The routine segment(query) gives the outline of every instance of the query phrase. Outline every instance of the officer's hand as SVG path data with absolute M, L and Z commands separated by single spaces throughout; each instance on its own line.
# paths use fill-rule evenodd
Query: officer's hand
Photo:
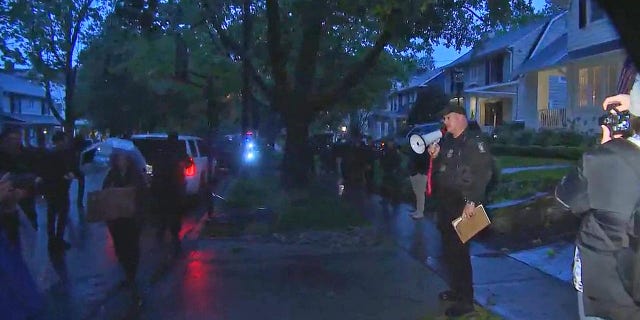
M 431 144 L 428 148 L 428 152 L 431 158 L 435 158 L 438 156 L 440 149 L 440 148 L 439 144 L 435 143 L 433 144 Z
M 629 110 L 630 106 L 630 95 L 628 94 L 618 94 L 618 95 L 607 97 L 603 102 L 603 108 L 606 112 L 607 106 L 611 104 L 615 104 L 619 106 L 614 107 L 618 111 L 622 111 Z
M 469 218 L 473 216 L 475 212 L 475 203 L 471 202 L 466 204 L 463 210 L 463 214 L 462 215 L 463 219 L 465 219 Z

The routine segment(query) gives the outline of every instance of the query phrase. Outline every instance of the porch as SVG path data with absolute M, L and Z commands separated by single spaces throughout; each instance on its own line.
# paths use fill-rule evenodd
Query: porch
M 494 128 L 514 119 L 514 107 L 517 101 L 517 91 L 518 81 L 502 83 L 487 86 L 467 88 L 464 94 L 468 96 L 468 102 L 467 109 L 470 111 L 468 115 L 470 120 L 475 120 L 484 131 L 490 131 Z

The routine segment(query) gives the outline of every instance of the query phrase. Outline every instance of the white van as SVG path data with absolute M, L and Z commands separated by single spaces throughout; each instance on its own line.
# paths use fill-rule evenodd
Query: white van
M 185 170 L 186 189 L 186 193 L 190 195 L 198 194 L 202 188 L 206 187 L 208 182 L 214 175 L 216 163 L 214 159 L 209 159 L 209 149 L 201 138 L 195 136 L 179 135 L 178 140 L 184 143 L 185 152 L 189 158 L 189 162 Z M 154 150 L 162 149 L 163 145 L 167 140 L 168 135 L 165 133 L 156 133 L 152 134 L 136 134 L 131 136 L 131 140 L 142 153 L 149 162 L 153 161 L 150 156 Z M 153 163 L 148 163 L 147 164 L 147 170 L 149 174 L 153 174 Z

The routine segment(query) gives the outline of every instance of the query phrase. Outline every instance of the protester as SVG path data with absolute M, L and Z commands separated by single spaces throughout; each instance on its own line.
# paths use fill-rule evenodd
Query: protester
M 400 202 L 400 198 L 402 185 L 401 177 L 403 176 L 401 172 L 402 166 L 401 155 L 393 140 L 387 141 L 380 161 L 380 165 L 383 172 L 382 176 L 381 195 L 383 198 L 383 205 L 388 201 L 394 206 Z
M 113 154 L 110 160 L 110 169 L 103 183 L 103 189 L 133 187 L 136 193 L 136 209 L 134 217 L 121 217 L 107 222 L 108 229 L 112 239 L 116 255 L 120 264 L 125 271 L 126 279 L 123 284 L 127 286 L 134 286 L 139 261 L 140 251 L 139 241 L 140 235 L 140 226 L 142 218 L 140 210 L 141 206 L 141 192 L 144 187 L 144 179 L 141 171 L 137 170 L 133 158 L 123 151 L 120 151 Z

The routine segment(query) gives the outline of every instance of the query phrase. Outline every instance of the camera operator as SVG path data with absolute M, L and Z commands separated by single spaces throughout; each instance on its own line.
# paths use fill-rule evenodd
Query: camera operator
M 581 218 L 581 225 L 577 236 L 574 263 L 574 284 L 578 292 L 580 318 L 599 317 L 613 320 L 636 319 L 640 313 L 640 308 L 625 288 L 618 272 L 619 267 L 617 257 L 620 250 L 629 246 L 632 239 L 629 234 L 631 217 L 640 202 L 640 172 L 636 167 L 640 160 L 640 138 L 634 134 L 640 132 L 639 119 L 619 110 L 611 110 L 601 121 L 603 134 L 600 145 L 586 152 L 576 168 L 567 174 L 556 188 L 556 199 Z M 629 103 L 623 108 L 628 109 Z

